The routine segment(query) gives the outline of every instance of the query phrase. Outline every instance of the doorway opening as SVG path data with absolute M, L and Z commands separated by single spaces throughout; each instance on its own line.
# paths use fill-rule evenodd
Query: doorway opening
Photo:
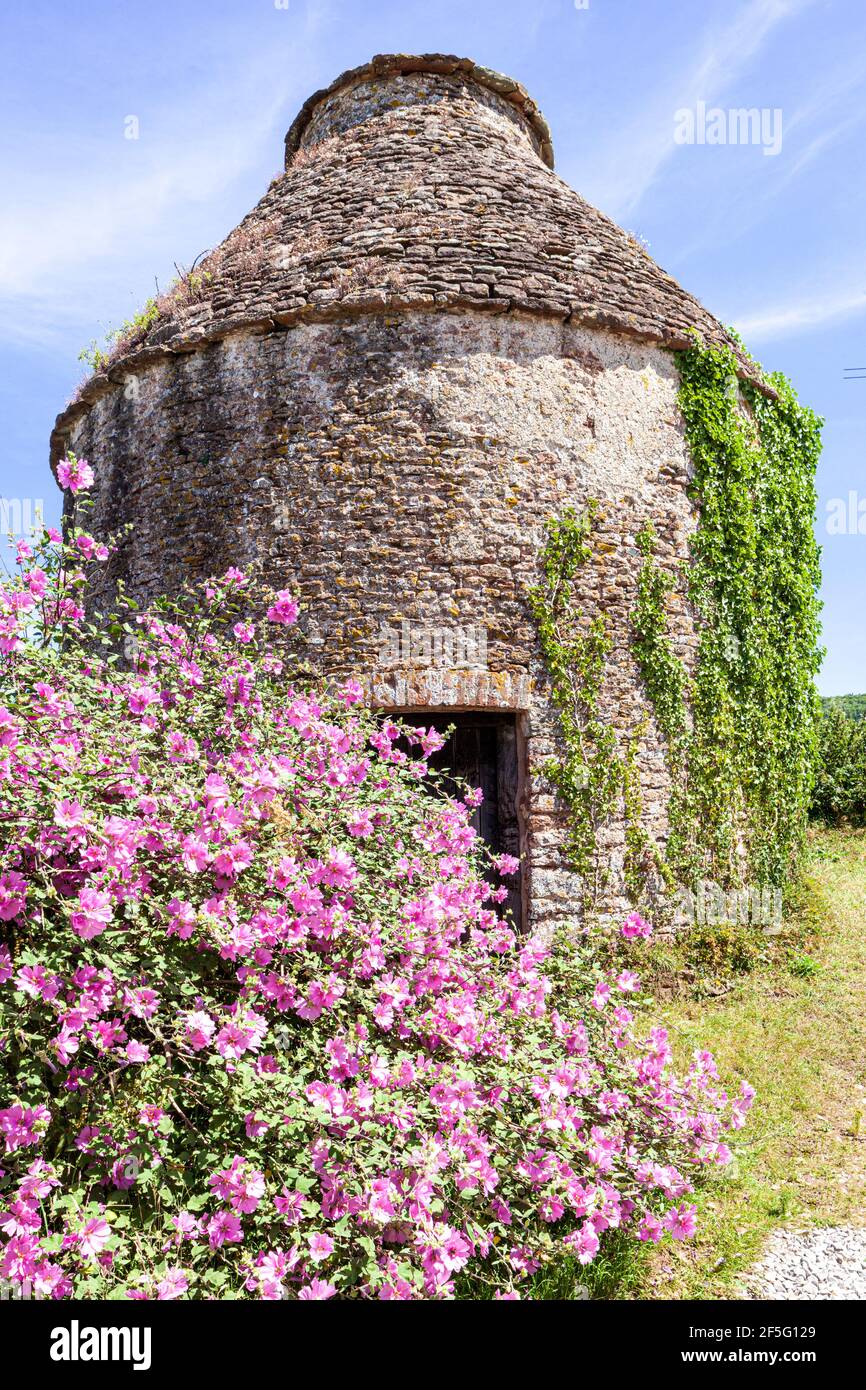
M 522 851 L 522 832 L 520 811 L 521 767 L 520 731 L 515 713 L 496 711 L 432 711 L 415 709 L 390 712 L 408 721 L 443 732 L 454 726 L 443 747 L 428 759 L 429 766 L 444 774 L 444 786 L 448 793 L 459 797 L 462 786 L 467 785 L 482 790 L 484 799 L 471 820 L 475 829 L 493 854 L 507 853 L 519 859 Z M 522 870 L 505 879 L 492 873 L 491 880 L 508 887 L 508 897 L 500 907 L 507 910 L 517 930 L 522 930 L 524 917 Z

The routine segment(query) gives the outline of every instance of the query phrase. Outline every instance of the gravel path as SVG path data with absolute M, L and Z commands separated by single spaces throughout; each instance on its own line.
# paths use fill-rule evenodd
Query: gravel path
M 781 1230 L 771 1237 L 760 1260 L 749 1272 L 744 1281 L 746 1298 L 793 1300 L 866 1300 L 866 1230 L 852 1227 L 819 1228 L 805 1233 Z

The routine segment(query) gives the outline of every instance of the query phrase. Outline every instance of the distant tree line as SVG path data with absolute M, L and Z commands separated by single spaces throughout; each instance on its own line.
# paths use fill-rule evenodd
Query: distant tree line
M 822 700 L 825 714 L 834 708 L 840 708 L 851 719 L 857 721 L 866 718 L 866 694 L 850 694 L 842 696 L 827 697 Z
M 823 713 L 819 733 L 819 748 L 811 815 L 818 819 L 834 823 L 845 821 L 858 825 L 866 824 L 866 694 L 826 698 L 822 701 Z

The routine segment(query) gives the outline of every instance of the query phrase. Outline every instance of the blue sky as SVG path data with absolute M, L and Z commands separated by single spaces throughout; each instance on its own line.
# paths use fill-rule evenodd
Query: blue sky
M 281 164 L 283 135 L 307 94 L 383 50 L 464 54 L 522 80 L 543 109 L 552 128 L 558 172 L 591 201 L 648 242 L 652 256 L 723 321 L 738 325 L 757 359 L 790 375 L 802 399 L 827 418 L 816 533 L 823 548 L 826 659 L 819 685 L 825 694 L 866 690 L 866 533 L 828 534 L 827 520 L 832 499 L 866 499 L 866 381 L 845 381 L 844 368 L 866 366 L 866 141 L 866 6 L 862 0 L 588 0 L 422 0 L 39 0 L 38 4 L 6 6 L 0 28 L 0 496 L 44 500 L 46 517 L 57 517 L 57 496 L 47 468 L 47 442 L 53 421 L 84 372 L 78 350 L 122 320 L 199 253 L 217 244 L 260 197 Z M 760 144 L 682 144 L 675 141 L 676 112 L 700 103 L 724 109 L 754 107 L 781 112 L 782 148 L 768 156 Z M 129 116 L 139 119 L 139 139 L 124 138 Z

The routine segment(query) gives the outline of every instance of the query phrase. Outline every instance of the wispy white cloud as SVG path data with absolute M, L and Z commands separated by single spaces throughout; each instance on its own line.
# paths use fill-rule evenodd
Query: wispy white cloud
M 822 154 L 866 121 L 866 110 L 862 98 L 862 90 L 866 75 L 866 56 L 858 50 L 851 59 L 836 67 L 811 90 L 808 100 L 785 121 L 785 137 L 789 148 L 794 141 L 795 155 L 790 165 L 782 170 L 782 176 L 775 186 L 774 196 L 785 186 L 799 177 Z M 799 131 L 808 138 L 797 145 Z
M 866 312 L 866 271 L 858 285 L 849 284 L 830 292 L 813 294 L 798 300 L 779 303 L 734 320 L 734 326 L 748 342 L 784 338 L 806 330 L 822 327 Z
M 110 261 L 134 263 L 136 247 L 159 245 L 170 256 L 173 232 L 191 211 L 215 198 L 245 172 L 259 164 L 273 144 L 273 174 L 280 164 L 282 128 L 296 103 L 291 91 L 303 92 L 310 79 L 288 66 L 285 47 L 240 64 L 231 79 L 198 86 L 180 103 L 160 110 L 158 132 L 143 124 L 140 140 L 124 142 L 122 126 L 118 127 L 116 147 L 91 138 L 63 147 L 62 161 L 52 166 L 50 149 L 43 163 L 38 145 L 23 148 L 20 163 L 9 171 L 0 219 L 0 300 L 5 301 L 17 337 L 37 336 L 54 321 L 57 328 L 96 301 Z
M 866 112 L 855 111 L 851 116 L 839 122 L 832 127 L 821 132 L 808 142 L 795 159 L 781 183 L 794 181 L 806 168 L 810 166 L 821 152 L 829 148 L 866 118 Z
M 848 140 L 852 163 L 862 156 L 857 130 L 866 123 L 866 105 L 861 94 L 866 80 L 866 54 L 859 48 L 816 78 L 811 77 L 807 99 L 784 115 L 784 141 L 781 158 L 741 163 L 735 181 L 728 180 L 703 204 L 701 217 L 693 226 L 690 238 L 677 244 L 677 264 L 681 267 L 694 258 L 747 239 L 753 228 L 768 217 L 784 219 L 789 213 L 781 197 L 809 172 L 809 188 L 805 194 L 813 200 L 826 196 L 845 201 L 854 217 L 854 205 L 864 199 L 863 180 L 854 172 L 847 184 L 840 176 L 838 163 L 827 155 Z M 835 228 L 827 226 L 828 239 Z
M 632 214 L 669 158 L 680 148 L 674 140 L 675 111 L 694 107 L 699 100 L 713 105 L 739 79 L 779 25 L 810 8 L 818 0 L 746 0 L 728 23 L 705 31 L 701 46 L 688 65 L 667 73 L 662 84 L 642 105 L 641 116 L 619 131 L 598 151 L 598 159 L 584 181 L 587 197 L 618 219 Z

